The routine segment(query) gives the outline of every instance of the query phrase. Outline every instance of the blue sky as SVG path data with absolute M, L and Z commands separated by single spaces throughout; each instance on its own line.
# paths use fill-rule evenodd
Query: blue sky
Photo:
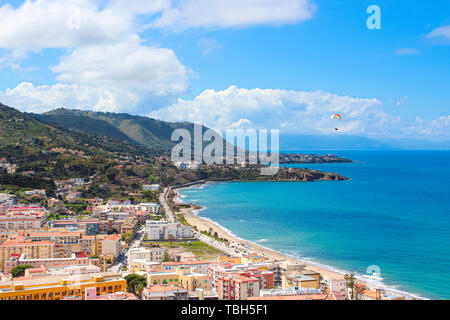
M 60 0 L 58 5 L 48 5 L 49 0 L 0 2 L 0 35 L 0 100 L 22 110 L 39 112 L 62 107 L 143 114 L 172 121 L 199 121 L 219 129 L 230 127 L 276 127 L 291 133 L 314 134 L 330 134 L 329 128 L 334 126 L 328 115 L 338 112 L 344 116 L 340 126 L 343 133 L 375 137 L 396 137 L 450 140 L 450 2 L 444 0 L 430 1 L 280 0 L 211 1 L 191 0 L 170 1 L 110 0 L 95 1 L 79 0 Z M 369 30 L 366 26 L 368 5 L 378 5 L 381 10 L 381 30 Z M 67 28 L 67 21 L 77 12 L 81 14 L 79 29 Z M 29 20 L 16 19 L 19 14 L 22 18 L 31 15 Z

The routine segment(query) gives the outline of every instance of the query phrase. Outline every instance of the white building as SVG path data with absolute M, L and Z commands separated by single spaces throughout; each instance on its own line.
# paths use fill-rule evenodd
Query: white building
M 160 189 L 160 185 L 158 184 L 153 184 L 151 185 L 144 185 L 142 186 L 143 190 L 150 191 L 159 191 Z
M 160 262 L 162 261 L 165 250 L 164 248 L 133 248 L 129 250 L 128 264 L 132 264 L 135 260 L 142 260 L 154 262 Z
M 192 226 L 185 226 L 179 223 L 170 223 L 164 220 L 159 221 L 147 220 L 146 223 L 146 232 L 148 240 L 168 240 L 171 235 L 172 235 L 174 239 L 184 239 L 192 237 Z

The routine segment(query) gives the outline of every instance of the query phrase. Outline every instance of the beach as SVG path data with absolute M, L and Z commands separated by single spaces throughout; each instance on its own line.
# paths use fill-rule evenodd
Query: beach
M 192 209 L 186 208 L 181 208 L 180 212 L 191 226 L 196 226 L 198 231 L 207 231 L 212 230 L 212 234 L 216 232 L 222 238 L 226 239 L 231 243 L 242 244 L 246 247 L 247 251 L 265 257 L 269 260 L 287 261 L 288 263 L 305 265 L 306 269 L 315 271 L 320 273 L 324 279 L 343 279 L 345 274 L 330 270 L 324 268 L 316 265 L 314 265 L 309 262 L 294 258 L 264 247 L 253 242 L 243 239 L 237 237 L 224 228 L 212 221 L 201 217 L 194 213 Z M 173 199 L 176 204 L 184 204 L 181 200 L 176 190 L 172 190 L 177 194 Z

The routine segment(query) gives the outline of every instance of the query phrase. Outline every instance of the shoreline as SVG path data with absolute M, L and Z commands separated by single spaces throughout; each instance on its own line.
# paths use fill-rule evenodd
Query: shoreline
M 306 269 L 315 271 L 320 273 L 324 279 L 329 280 L 330 278 L 337 279 L 344 279 L 344 275 L 350 273 L 349 271 L 341 270 L 332 266 L 322 264 L 318 262 L 312 261 L 299 257 L 281 252 L 274 249 L 268 248 L 255 242 L 244 239 L 234 235 L 231 231 L 210 219 L 199 216 L 196 212 L 206 209 L 204 207 L 200 209 L 182 208 L 180 212 L 189 224 L 196 227 L 200 231 L 207 231 L 211 229 L 221 237 L 227 239 L 230 243 L 239 244 L 244 244 L 248 252 L 260 255 L 270 260 L 287 261 L 288 263 L 305 265 Z M 363 283 L 369 288 L 375 288 L 384 289 L 388 293 L 399 296 L 403 296 L 408 299 L 428 300 L 427 298 L 400 290 L 387 285 L 383 283 L 383 279 L 368 279 L 363 275 L 355 273 L 355 277 L 357 281 Z M 180 195 L 177 190 L 186 189 L 200 185 L 215 182 L 211 181 L 204 181 L 193 185 L 176 187 L 172 189 L 175 194 L 172 201 L 176 204 L 187 204 L 182 201 L 183 196 Z M 231 182 L 229 180 L 222 182 Z

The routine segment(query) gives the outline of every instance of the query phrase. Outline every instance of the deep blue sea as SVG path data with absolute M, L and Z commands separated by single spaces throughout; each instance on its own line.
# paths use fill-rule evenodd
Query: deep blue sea
M 207 207 L 198 214 L 212 220 L 228 229 L 237 236 L 276 250 L 344 270 L 365 274 L 368 266 L 379 265 L 384 284 L 411 293 L 433 299 L 450 299 L 450 151 L 313 151 L 322 154 L 332 153 L 357 161 L 356 163 L 340 164 L 297 165 L 294 167 L 303 167 L 342 174 L 352 180 L 347 181 L 295 182 L 232 182 L 216 183 L 180 190 L 184 202 L 191 202 Z

